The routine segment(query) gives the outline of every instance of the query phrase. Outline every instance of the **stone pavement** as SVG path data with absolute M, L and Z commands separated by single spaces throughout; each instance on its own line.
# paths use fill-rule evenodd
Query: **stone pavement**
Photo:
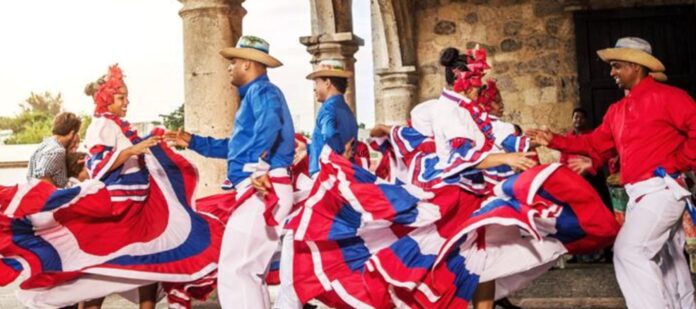
M 558 308 L 588 308 L 609 309 L 626 308 L 615 278 L 612 265 L 608 264 L 570 264 L 564 269 L 555 269 L 548 272 L 538 279 L 529 287 L 511 296 L 511 300 L 516 304 L 526 309 Z M 22 309 L 23 307 L 15 300 L 14 295 L 17 285 L 0 288 L 0 309 Z M 135 309 L 137 306 L 117 296 L 107 298 L 104 309 Z M 194 304 L 194 309 L 216 309 L 220 306 L 214 301 L 203 303 Z M 277 293 L 277 287 L 271 287 L 270 292 L 273 299 Z M 162 302 L 158 305 L 158 309 L 166 309 L 166 303 Z

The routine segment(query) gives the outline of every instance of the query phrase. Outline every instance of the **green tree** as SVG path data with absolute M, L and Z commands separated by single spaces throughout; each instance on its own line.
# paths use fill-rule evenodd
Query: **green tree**
M 177 130 L 184 127 L 184 106 L 183 104 L 175 110 L 169 114 L 160 114 L 159 117 L 162 118 L 163 125 L 169 130 Z
M 54 117 L 62 111 L 63 102 L 61 93 L 54 95 L 47 91 L 42 94 L 31 92 L 30 97 L 20 104 L 24 112 L 29 112 L 31 111 L 45 113 L 49 115 L 52 119 Z
M 4 142 L 7 144 L 24 144 L 39 143 L 46 137 L 51 135 L 52 123 L 54 117 L 61 112 L 63 102 L 61 94 L 54 95 L 49 92 L 39 93 L 32 92 L 25 102 L 20 103 L 21 112 L 14 117 L 0 117 L 0 129 L 9 129 L 13 131 L 13 135 L 9 139 Z
M 84 139 L 86 135 L 87 128 L 88 128 L 92 121 L 92 117 L 88 115 L 81 115 L 82 123 L 81 121 L 81 126 L 79 134 L 81 140 L 85 140 Z
M 7 144 L 33 144 L 40 143 L 46 137 L 51 135 L 52 128 L 52 124 L 51 120 L 47 121 L 42 118 L 36 118 L 41 120 L 36 122 L 28 123 L 23 127 L 21 131 L 15 133 L 9 138 L 4 142 Z

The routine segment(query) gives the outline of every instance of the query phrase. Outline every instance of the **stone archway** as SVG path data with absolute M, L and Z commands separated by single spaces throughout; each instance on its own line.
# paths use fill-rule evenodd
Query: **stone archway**
M 246 12 L 242 6 L 243 0 L 179 0 L 183 5 L 180 13 L 183 23 L 184 46 L 185 110 L 185 129 L 206 136 L 227 137 L 231 131 L 239 100 L 237 91 L 230 86 L 226 69 L 227 63 L 217 52 L 224 47 L 233 46 L 242 34 L 242 22 Z M 371 6 L 372 14 L 375 73 L 376 121 L 384 123 L 399 123 L 408 118 L 409 112 L 415 103 L 417 89 L 416 76 L 416 58 L 414 30 L 415 10 L 413 0 L 373 0 Z M 299 38 L 300 42 L 306 46 L 313 65 L 324 59 L 336 59 L 345 61 L 347 69 L 354 71 L 355 54 L 365 41 L 353 33 L 352 0 L 310 0 L 312 35 Z M 225 161 L 204 159 L 196 155 L 190 156 L 200 171 L 200 194 L 209 194 L 217 192 L 220 184 L 226 175 Z M 349 105 L 355 112 L 355 78 L 351 78 L 346 96 Z
M 312 55 L 311 63 L 315 64 L 322 60 L 330 59 L 341 60 L 346 64 L 346 69 L 355 72 L 355 60 L 354 56 L 360 46 L 363 46 L 364 41 L 353 33 L 352 8 L 352 0 L 310 0 L 312 36 L 300 37 L 300 42 L 307 47 L 307 51 Z M 354 112 L 356 112 L 355 81 L 355 76 L 349 80 L 349 86 L 345 95 L 348 104 Z M 315 112 L 317 109 L 317 104 L 315 104 Z
M 414 2 L 410 0 L 372 0 L 373 52 L 375 71 L 375 114 L 377 123 L 397 124 L 409 118 L 409 112 L 415 104 L 417 86 L 415 37 L 414 32 L 415 11 Z
M 230 85 L 227 70 L 228 62 L 217 54 L 221 48 L 235 45 L 242 32 L 242 21 L 246 11 L 241 5 L 244 0 L 178 0 L 184 5 L 179 13 L 183 22 L 184 47 L 185 127 L 187 131 L 207 136 L 224 137 L 228 136 L 232 129 L 234 117 L 239 103 L 238 93 Z M 205 159 L 197 155 L 187 155 L 199 169 L 199 194 L 208 195 L 219 191 L 220 185 L 226 176 L 226 161 Z
M 242 6 L 243 0 L 178 0 L 184 5 L 179 13 L 183 22 L 184 46 L 185 110 L 185 130 L 208 136 L 225 137 L 231 132 L 235 114 L 239 103 L 238 92 L 230 86 L 228 74 L 226 70 L 227 63 L 217 52 L 224 47 L 233 46 L 242 34 L 242 22 L 246 12 Z M 353 34 L 352 0 L 310 0 L 312 35 L 300 38 L 300 42 L 305 45 L 312 57 L 310 62 L 315 64 L 324 59 L 339 59 L 345 62 L 349 70 L 354 70 L 355 54 L 359 47 L 363 45 L 363 40 Z M 196 155 L 188 155 L 199 169 L 200 179 L 200 194 L 204 195 L 219 192 L 219 185 L 226 176 L 225 161 L 204 159 Z M 353 77 L 346 95 L 349 104 L 355 111 L 355 81 Z

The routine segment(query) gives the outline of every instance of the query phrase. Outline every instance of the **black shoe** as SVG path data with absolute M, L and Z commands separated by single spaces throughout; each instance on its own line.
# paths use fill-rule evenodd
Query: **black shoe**
M 314 309 L 318 308 L 318 306 L 310 303 L 308 303 L 303 305 L 303 309 Z
M 498 305 L 499 306 L 505 309 L 522 309 L 522 308 L 511 303 L 511 301 L 506 297 L 505 297 L 494 302 L 494 307 L 495 309 Z

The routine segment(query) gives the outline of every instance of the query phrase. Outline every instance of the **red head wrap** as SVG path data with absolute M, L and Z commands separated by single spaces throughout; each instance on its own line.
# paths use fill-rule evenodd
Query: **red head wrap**
M 99 86 L 93 97 L 94 101 L 96 105 L 95 112 L 98 115 L 106 112 L 109 105 L 113 103 L 114 99 L 114 95 L 118 93 L 121 88 L 126 86 L 123 80 L 123 74 L 121 70 L 118 66 L 118 64 L 109 67 L 109 71 L 106 77 L 105 82 Z
M 495 81 L 489 79 L 487 82 L 486 88 L 482 90 L 479 96 L 478 101 L 481 105 L 487 112 L 490 111 L 491 103 L 495 101 L 498 94 L 498 89 Z
M 454 90 L 457 92 L 462 92 L 474 87 L 482 87 L 482 79 L 485 74 L 485 71 L 490 68 L 486 61 L 487 56 L 486 54 L 486 50 L 481 48 L 477 48 L 473 50 L 467 50 L 467 67 L 469 71 L 459 73 L 459 75 L 453 86 Z

